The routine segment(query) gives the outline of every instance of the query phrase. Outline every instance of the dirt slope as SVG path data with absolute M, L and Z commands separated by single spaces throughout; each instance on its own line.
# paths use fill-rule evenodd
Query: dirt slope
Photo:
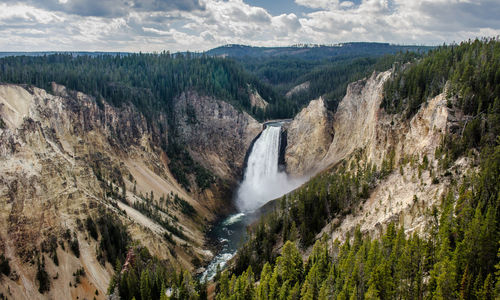
M 52 94 L 37 88 L 18 85 L 1 84 L 0 89 L 0 116 L 6 126 L 0 129 L 0 252 L 8 258 L 13 271 L 11 276 L 0 281 L 0 293 L 15 299 L 36 299 L 103 298 L 113 271 L 113 266 L 100 263 L 97 258 L 98 242 L 89 237 L 82 224 L 88 215 L 95 218 L 103 208 L 124 223 L 132 238 L 148 247 L 152 253 L 170 262 L 174 267 L 193 269 L 193 258 L 204 260 L 211 258 L 211 252 L 204 247 L 204 228 L 209 221 L 215 219 L 214 203 L 209 204 L 198 200 L 179 186 L 167 168 L 168 159 L 156 143 L 158 132 L 148 126 L 144 117 L 131 107 L 114 108 L 105 103 L 99 104 L 93 98 L 81 93 L 68 91 L 62 86 L 54 84 Z M 144 202 L 153 192 L 154 198 L 153 203 L 169 213 L 160 214 L 185 234 L 186 240 L 174 235 L 177 245 L 170 244 L 163 236 L 167 230 L 139 211 L 131 207 L 136 202 Z M 50 278 L 51 291 L 42 294 L 38 293 L 38 282 L 35 278 L 38 259 L 45 261 L 45 268 Z M 175 195 L 189 203 L 196 211 L 195 215 L 185 215 L 178 204 L 161 200 Z M 78 259 L 70 250 L 69 241 L 64 238 L 66 232 L 77 237 L 80 251 Z M 60 266 L 55 265 L 45 245 L 55 245 Z M 86 270 L 80 284 L 75 285 L 75 273 L 79 267 Z M 119 195 L 124 195 L 128 203 L 117 202 Z

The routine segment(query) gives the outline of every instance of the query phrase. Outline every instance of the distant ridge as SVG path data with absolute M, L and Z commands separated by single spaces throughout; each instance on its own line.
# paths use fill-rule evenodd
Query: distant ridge
M 295 57 L 305 59 L 320 59 L 343 56 L 364 56 L 368 55 L 373 56 L 396 53 L 402 51 L 426 52 L 434 47 L 430 46 L 400 45 L 395 45 L 387 43 L 365 42 L 352 42 L 330 45 L 303 44 L 281 47 L 258 47 L 234 44 L 229 44 L 206 51 L 205 54 L 212 56 L 226 56 L 238 58 L 249 57 L 260 57 L 264 58 L 273 57 Z
M 17 56 L 40 56 L 58 54 L 69 54 L 75 56 L 88 56 L 111 55 L 118 55 L 123 56 L 130 55 L 132 52 L 110 52 L 94 51 L 96 52 L 90 51 L 50 51 L 20 52 L 16 52 L 12 51 L 10 52 L 0 52 L 0 57 Z

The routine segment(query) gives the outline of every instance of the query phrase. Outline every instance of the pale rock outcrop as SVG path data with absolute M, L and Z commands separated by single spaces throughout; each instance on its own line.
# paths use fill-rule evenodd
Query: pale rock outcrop
M 265 110 L 269 104 L 268 102 L 264 100 L 258 92 L 258 91 L 254 90 L 256 91 L 251 91 L 249 95 L 250 101 L 252 107 L 256 107 Z
M 246 152 L 253 140 L 262 131 L 262 125 L 247 113 L 237 110 L 229 103 L 206 96 L 202 96 L 195 92 L 187 92 L 182 94 L 174 100 L 174 108 L 176 117 L 175 124 L 178 136 L 188 148 L 190 153 L 195 160 L 224 180 L 234 182 L 241 176 Z
M 289 123 L 285 125 L 287 133 L 287 146 L 285 154 L 285 159 L 287 171 L 290 175 L 297 176 L 307 175 L 315 171 L 318 167 L 317 162 L 321 160 L 327 152 L 333 138 L 333 116 L 327 109 L 324 101 L 321 96 L 320 99 L 312 100 L 306 108 L 302 109 L 300 113 Z
M 361 231 L 373 235 L 381 234 L 387 224 L 394 221 L 403 226 L 408 234 L 415 232 L 426 235 L 425 229 L 429 221 L 429 216 L 426 212 L 434 205 L 438 205 L 440 199 L 447 191 L 447 187 L 450 183 L 450 178 L 441 176 L 438 181 L 434 182 L 435 176 L 439 176 L 438 163 L 434 156 L 435 150 L 440 144 L 443 134 L 449 130 L 451 123 L 444 93 L 431 99 L 409 120 L 403 120 L 396 116 L 387 115 L 379 108 L 381 97 L 375 100 L 375 112 L 378 117 L 374 127 L 368 126 L 372 131 L 370 138 L 357 145 L 365 151 L 358 163 L 370 162 L 375 164 L 380 168 L 382 161 L 388 157 L 390 151 L 394 152 L 394 171 L 379 183 L 368 199 L 354 207 L 351 214 L 342 219 L 335 219 L 324 230 L 334 239 L 338 238 L 343 241 L 348 231 L 351 235 L 359 224 Z M 412 160 L 419 164 L 423 162 L 425 156 L 429 166 L 424 170 L 419 170 L 418 165 L 404 164 L 400 166 L 400 159 Z M 457 168 L 464 172 L 469 168 L 470 163 L 466 158 L 458 160 L 452 168 Z M 344 157 L 349 159 L 348 155 Z
M 356 149 L 365 147 L 369 142 L 375 140 L 377 127 L 379 119 L 379 109 L 382 98 L 383 85 L 390 75 L 390 71 L 377 74 L 374 72 L 370 78 L 352 83 L 347 88 L 346 95 L 339 104 L 334 119 L 334 127 L 335 135 L 333 141 L 330 145 L 327 153 L 320 164 L 321 166 L 326 167 L 339 161 L 345 158 L 352 153 Z
M 387 114 L 381 107 L 384 83 L 391 77 L 389 72 L 374 73 L 368 78 L 349 84 L 346 94 L 334 115 L 332 128 L 328 131 L 325 121 L 321 123 L 317 120 L 326 120 L 323 113 L 311 118 L 304 118 L 307 110 L 300 113 L 291 123 L 289 131 L 289 143 L 286 154 L 289 171 L 298 173 L 302 170 L 311 170 L 315 173 L 325 169 L 334 167 L 339 162 L 346 161 L 348 166 L 352 163 L 362 166 L 367 163 L 373 164 L 380 170 L 383 162 L 392 158 L 394 169 L 388 176 L 379 181 L 368 199 L 354 206 L 346 217 L 339 217 L 326 226 L 318 238 L 325 232 L 334 239 L 338 237 L 341 241 L 359 225 L 364 233 L 374 235 L 381 233 L 388 223 L 395 221 L 404 226 L 406 231 L 425 234 L 424 228 L 429 220 L 426 210 L 435 205 L 446 191 L 450 178 L 438 174 L 438 162 L 434 154 L 444 134 L 457 125 L 460 113 L 454 112 L 455 117 L 450 115 L 445 92 L 427 101 L 411 119 L 404 118 L 402 114 Z M 426 170 L 419 170 L 418 166 L 400 165 L 402 158 L 421 164 L 425 156 L 429 164 Z M 459 168 L 462 173 L 471 167 L 466 158 L 455 162 L 454 168 Z M 316 132 L 334 132 L 333 140 L 314 138 Z M 318 123 L 316 129 L 311 129 L 309 124 L 314 120 Z M 297 139 L 294 131 L 301 133 L 302 139 Z
M 309 89 L 310 85 L 310 81 L 306 81 L 294 87 L 286 93 L 285 97 L 289 98 L 296 94 L 306 90 Z
M 421 108 L 417 114 L 409 120 L 405 120 L 399 115 L 389 115 L 380 107 L 383 97 L 383 85 L 390 75 L 390 71 L 377 74 L 375 73 L 368 79 L 349 84 L 346 95 L 338 107 L 334 120 L 335 136 L 323 161 L 324 165 L 334 164 L 347 157 L 357 149 L 364 149 L 367 161 L 380 166 L 384 158 L 388 156 L 390 151 L 394 150 L 394 160 L 398 161 L 401 156 L 432 152 L 439 143 L 441 136 L 447 129 L 448 111 L 446 104 L 445 93 L 438 95 Z

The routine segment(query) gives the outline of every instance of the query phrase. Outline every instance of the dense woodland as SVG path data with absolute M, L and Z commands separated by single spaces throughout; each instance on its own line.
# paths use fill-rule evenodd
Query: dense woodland
M 96 56 L 61 54 L 34 57 L 28 56 L 7 57 L 0 59 L 0 81 L 31 84 L 43 88 L 50 89 L 50 83 L 54 81 L 70 89 L 80 91 L 94 96 L 116 106 L 132 104 L 150 120 L 158 112 L 171 112 L 173 99 L 181 93 L 190 90 L 196 90 L 202 94 L 216 97 L 229 102 L 238 108 L 252 112 L 247 87 L 248 83 L 255 89 L 270 103 L 271 107 L 266 113 L 265 118 L 276 118 L 290 116 L 294 111 L 287 111 L 289 105 L 282 103 L 283 99 L 274 94 L 273 90 L 245 71 L 232 60 L 203 56 L 175 55 L 165 52 L 160 54 L 100 55 Z
M 448 82 L 448 97 L 458 97 L 457 106 L 467 115 L 475 116 L 487 112 L 500 97 L 500 43 L 495 39 L 490 40 L 477 40 L 457 45 L 442 46 L 430 51 L 429 55 L 416 64 L 409 65 L 399 65 L 391 80 L 385 86 L 385 98 L 382 106 L 389 112 L 395 113 L 404 111 L 408 117 L 412 116 L 429 97 L 433 97 L 442 92 Z
M 258 48 L 239 46 L 224 47 L 215 49 L 208 53 L 225 53 L 235 59 L 248 71 L 254 74 L 263 81 L 275 88 L 279 95 L 283 96 L 294 87 L 305 82 L 310 83 L 309 88 L 295 94 L 290 97 L 293 103 L 301 107 L 307 104 L 310 100 L 323 96 L 331 110 L 335 110 L 337 105 L 343 97 L 348 83 L 364 78 L 374 71 L 383 71 L 391 68 L 394 63 L 401 64 L 422 56 L 432 47 L 424 47 L 396 46 L 387 44 L 369 43 L 349 43 L 339 47 L 320 46 L 302 48 L 298 47 L 280 48 Z
M 366 197 L 379 180 L 394 170 L 394 162 L 390 154 L 378 170 L 370 165 L 356 166 L 343 164 L 316 177 L 303 187 L 282 199 L 275 211 L 264 217 L 251 230 L 250 238 L 240 250 L 231 269 L 217 276 L 217 299 L 492 299 L 500 295 L 499 231 L 500 185 L 500 133 L 499 129 L 500 108 L 498 99 L 500 84 L 498 74 L 500 59 L 500 42 L 496 40 L 478 40 L 436 49 L 417 62 L 401 67 L 386 85 L 384 107 L 391 113 L 401 113 L 408 118 L 420 104 L 443 90 L 449 81 L 448 95 L 450 107 L 464 111 L 468 117 L 462 125 L 463 130 L 446 134 L 435 155 L 439 162 L 439 170 L 433 170 L 436 177 L 433 181 L 439 181 L 439 176 L 452 176 L 448 168 L 460 156 L 467 155 L 477 163 L 480 172 L 452 178 L 447 195 L 441 199 L 440 206 L 427 208 L 425 212 L 433 221 L 428 225 L 428 236 L 405 235 L 403 229 L 392 223 L 383 236 L 372 240 L 364 237 L 358 230 L 353 238 L 342 244 L 336 241 L 331 248 L 327 247 L 327 236 L 315 243 L 312 253 L 306 263 L 302 262 L 300 252 L 314 243 L 314 238 L 332 217 L 348 214 L 351 207 Z M 409 157 L 398 163 L 423 170 L 431 168 L 426 157 Z M 275 248 L 281 241 L 284 245 L 279 256 Z M 426 70 L 434 66 L 442 71 Z
M 234 44 L 230 44 L 209 50 L 204 53 L 210 56 L 225 56 L 241 60 L 272 60 L 285 57 L 299 59 L 305 61 L 320 61 L 324 60 L 335 61 L 341 59 L 374 56 L 380 56 L 402 52 L 414 52 L 425 51 L 434 47 L 431 46 L 411 46 L 372 42 L 352 42 L 333 45 L 299 44 L 286 47 L 258 47 Z M 258 61 L 257 64 L 262 65 Z

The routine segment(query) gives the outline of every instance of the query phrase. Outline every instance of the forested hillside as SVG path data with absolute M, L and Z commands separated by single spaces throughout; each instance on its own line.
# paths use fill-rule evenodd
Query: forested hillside
M 349 58 L 326 63 L 302 74 L 297 78 L 287 83 L 287 81 L 277 87 L 277 91 L 285 92 L 282 88 L 286 88 L 287 92 L 290 87 L 290 83 L 297 85 L 301 83 L 309 82 L 309 88 L 294 93 L 289 97 L 293 102 L 302 105 L 306 104 L 310 99 L 314 99 L 323 96 L 329 109 L 335 111 L 338 104 L 345 95 L 346 89 L 348 84 L 368 76 L 375 71 L 379 72 L 389 69 L 395 64 L 400 64 L 415 60 L 423 54 L 416 52 L 402 52 L 392 55 L 376 56 L 372 56 L 360 58 Z M 266 70 L 266 72 L 272 72 L 272 74 L 278 74 L 280 73 Z
M 375 43 L 350 43 L 339 46 L 309 46 L 262 48 L 235 45 L 213 49 L 202 54 L 194 53 L 182 53 L 172 54 L 165 52 L 158 54 L 110 53 L 29 53 L 29 55 L 0 57 L 0 82 L 29 84 L 48 89 L 52 80 L 69 88 L 92 95 L 118 106 L 127 103 L 132 103 L 150 119 L 158 111 L 171 111 L 172 99 L 188 89 L 195 90 L 201 94 L 216 97 L 250 113 L 260 120 L 292 117 L 310 100 L 323 95 L 332 103 L 338 102 L 343 96 L 348 83 L 364 77 L 374 70 L 382 71 L 392 66 L 394 62 L 404 63 L 433 48 L 421 46 L 403 46 Z M 247 85 L 260 94 L 271 105 L 263 111 L 251 106 Z M 291 87 L 307 81 L 311 81 L 311 87 L 289 99 L 284 96 Z M 222 58 L 217 56 L 226 56 L 231 59 Z
M 172 99 L 187 90 L 195 90 L 205 95 L 216 97 L 229 102 L 236 107 L 252 113 L 247 87 L 248 84 L 255 89 L 270 103 L 270 107 L 264 114 L 265 118 L 289 117 L 293 112 L 285 109 L 290 106 L 282 103 L 283 99 L 276 96 L 272 89 L 263 84 L 255 77 L 248 74 L 233 61 L 220 58 L 196 57 L 189 55 L 171 55 L 167 53 L 159 54 L 132 54 L 125 56 L 116 55 L 80 56 L 73 56 L 69 54 L 57 54 L 37 57 L 25 56 L 8 57 L 0 59 L 0 81 L 5 82 L 30 84 L 43 88 L 48 88 L 52 80 L 67 87 L 67 88 L 87 93 L 103 99 L 117 106 L 129 103 L 133 104 L 150 119 L 158 111 L 171 111 Z
M 313 46 L 303 45 L 292 47 L 254 47 L 238 45 L 230 45 L 213 49 L 205 53 L 209 55 L 230 57 L 241 63 L 246 70 L 254 74 L 263 81 L 273 86 L 279 94 L 283 96 L 295 86 L 308 82 L 309 87 L 291 95 L 292 101 L 302 107 L 309 101 L 324 95 L 330 109 L 335 110 L 336 106 L 345 94 L 347 84 L 365 77 L 375 70 L 380 71 L 389 69 L 395 61 L 404 63 L 422 55 L 433 47 L 419 46 L 403 46 L 380 43 L 346 43 L 334 46 Z
M 234 44 L 226 45 L 204 52 L 208 55 L 213 56 L 226 56 L 236 58 L 244 58 L 261 59 L 285 57 L 291 57 L 304 60 L 315 61 L 326 59 L 330 59 L 334 60 L 338 58 L 372 56 L 378 56 L 393 53 L 409 51 L 416 52 L 432 48 L 428 46 L 414 46 L 398 45 L 386 43 L 366 42 L 352 42 L 333 45 L 326 45 L 302 44 L 285 47 L 257 47 Z
M 388 226 L 384 235 L 373 239 L 363 236 L 358 228 L 353 238 L 347 237 L 346 242 L 330 241 L 326 235 L 315 243 L 316 236 L 329 221 L 336 217 L 352 213 L 351 209 L 368 197 L 375 187 L 399 165 L 401 174 L 404 166 L 418 168 L 420 173 L 429 167 L 426 156 L 421 161 L 405 160 L 396 163 L 390 154 L 379 169 L 369 164 L 360 166 L 341 164 L 321 174 L 300 189 L 282 198 L 273 212 L 263 218 L 251 230 L 251 237 L 239 252 L 232 269 L 217 276 L 217 299 L 435 299 L 495 299 L 500 293 L 499 235 L 500 183 L 500 114 L 499 87 L 500 42 L 494 39 L 470 41 L 458 45 L 441 47 L 431 52 L 419 61 L 398 68 L 386 85 L 383 105 L 389 113 L 396 113 L 404 118 L 412 116 L 420 105 L 439 93 L 447 86 L 448 106 L 465 115 L 459 126 L 443 134 L 442 144 L 436 149 L 435 157 L 438 161 L 438 170 L 430 172 L 451 178 L 447 191 L 438 201 L 439 205 L 426 210 L 430 221 L 423 235 L 407 235 L 403 226 L 395 222 Z M 451 174 L 450 167 L 461 156 L 473 161 L 476 172 Z M 305 264 L 300 253 L 316 243 Z M 438 183 L 437 177 L 432 181 Z

